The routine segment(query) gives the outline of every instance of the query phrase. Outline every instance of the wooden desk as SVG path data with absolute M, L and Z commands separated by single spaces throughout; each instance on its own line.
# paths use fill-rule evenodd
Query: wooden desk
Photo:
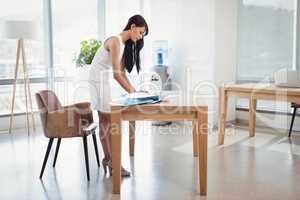
M 197 156 L 199 151 L 199 171 L 200 195 L 206 195 L 207 189 L 207 134 L 208 128 L 207 106 L 199 106 L 179 105 L 178 102 L 171 100 L 170 100 L 156 104 L 151 104 L 126 107 L 112 103 L 111 106 L 112 111 L 111 118 L 111 123 L 112 127 L 111 130 L 112 152 L 113 178 L 113 193 L 118 194 L 120 193 L 120 184 L 121 178 L 120 174 L 121 166 L 121 143 L 122 139 L 121 128 L 121 121 L 126 120 L 130 122 L 130 145 L 130 155 L 134 156 L 134 144 L 135 120 L 153 120 L 166 121 L 189 120 L 193 121 L 193 144 L 194 156 Z
M 223 86 L 219 88 L 219 131 L 218 144 L 220 145 L 224 144 L 225 130 L 225 125 L 227 113 L 227 107 L 228 97 L 235 96 L 249 99 L 249 136 L 251 137 L 255 136 L 256 116 L 256 110 L 257 100 L 263 100 L 284 101 L 291 102 L 300 103 L 300 88 L 288 88 L 278 87 L 272 84 L 252 83 L 246 84 L 228 84 Z

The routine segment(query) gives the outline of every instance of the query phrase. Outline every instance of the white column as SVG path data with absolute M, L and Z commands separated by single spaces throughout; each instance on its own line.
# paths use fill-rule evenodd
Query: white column
M 98 9 L 97 8 L 98 16 L 98 20 L 97 18 L 98 26 L 98 40 L 104 41 L 104 40 L 106 37 L 106 11 L 105 13 L 106 9 L 106 0 L 98 0 L 98 7 L 97 5 Z
M 45 51 L 45 63 L 47 70 L 47 75 L 48 83 L 47 87 L 51 90 L 55 89 L 54 88 L 54 70 L 53 51 L 53 38 L 52 19 L 52 13 L 51 0 L 45 0 L 43 1 L 44 25 L 44 29 Z

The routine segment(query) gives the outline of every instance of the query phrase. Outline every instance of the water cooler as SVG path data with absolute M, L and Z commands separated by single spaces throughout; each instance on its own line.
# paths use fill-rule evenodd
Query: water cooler
M 153 42 L 153 63 L 151 79 L 151 83 L 157 93 L 163 93 L 172 89 L 171 86 L 171 82 L 170 69 L 168 61 L 168 54 L 169 52 L 168 41 L 164 40 L 158 40 Z M 155 121 L 151 124 L 156 125 L 167 125 L 171 124 L 171 122 L 161 121 Z

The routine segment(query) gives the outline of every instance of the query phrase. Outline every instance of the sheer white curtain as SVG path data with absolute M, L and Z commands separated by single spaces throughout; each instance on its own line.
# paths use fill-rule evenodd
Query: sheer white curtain
M 295 0 L 240 0 L 239 4 L 239 16 L 238 39 L 238 58 L 237 79 L 241 81 L 246 80 L 254 80 L 259 81 L 269 79 L 273 72 L 281 68 L 292 68 L 293 63 L 294 41 L 294 17 L 296 10 Z

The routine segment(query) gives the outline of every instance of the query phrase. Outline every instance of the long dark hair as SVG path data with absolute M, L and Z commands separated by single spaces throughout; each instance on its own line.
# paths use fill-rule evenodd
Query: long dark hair
M 130 39 L 129 39 L 125 42 L 125 46 L 124 51 L 122 58 L 122 62 L 124 62 L 124 65 L 126 69 L 129 73 L 132 71 L 134 65 L 136 65 L 138 74 L 140 70 L 140 51 L 143 47 L 144 46 L 144 42 L 143 38 L 141 39 L 136 41 L 136 43 L 135 43 Z M 127 24 L 123 31 L 130 30 L 132 24 L 133 24 L 137 27 L 145 27 L 145 35 L 149 34 L 148 33 L 148 26 L 144 18 L 140 15 L 134 15 L 129 19 Z

